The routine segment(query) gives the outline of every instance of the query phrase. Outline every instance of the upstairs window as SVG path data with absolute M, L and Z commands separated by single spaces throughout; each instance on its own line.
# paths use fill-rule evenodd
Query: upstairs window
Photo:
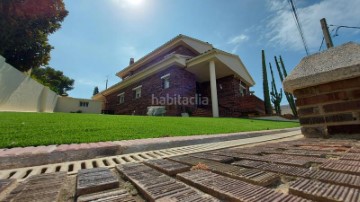
M 90 102 L 80 101 L 79 106 L 82 107 L 88 107 L 89 103 Z
M 135 88 L 133 88 L 134 94 L 134 98 L 137 99 L 141 97 L 141 90 L 142 86 L 141 85 Z
M 165 89 L 169 88 L 170 86 L 170 74 L 167 74 L 161 77 L 162 83 L 162 88 Z
M 243 96 L 247 95 L 247 88 L 245 83 L 241 81 L 240 82 L 239 87 L 240 95 Z
M 119 104 L 120 104 L 124 103 L 125 99 L 125 93 L 121 93 L 118 95 L 119 99 Z

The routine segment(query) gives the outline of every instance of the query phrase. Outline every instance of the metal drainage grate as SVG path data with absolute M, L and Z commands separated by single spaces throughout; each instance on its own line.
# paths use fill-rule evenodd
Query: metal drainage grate
M 123 164 L 137 162 L 141 162 L 154 159 L 158 159 L 182 155 L 199 152 L 221 149 L 230 147 L 241 146 L 282 139 L 298 139 L 304 137 L 297 131 L 290 132 L 273 135 L 228 141 L 214 143 L 202 144 L 158 150 L 113 156 L 93 159 L 52 164 L 30 167 L 5 170 L 0 171 L 0 179 L 16 179 L 20 181 L 24 181 L 31 176 L 41 174 L 48 173 L 61 172 L 66 171 L 69 175 L 76 174 L 79 170 L 92 168 L 103 167 L 113 168 L 118 164 Z

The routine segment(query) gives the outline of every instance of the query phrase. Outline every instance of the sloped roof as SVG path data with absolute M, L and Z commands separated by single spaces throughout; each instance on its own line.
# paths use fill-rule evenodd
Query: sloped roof
M 170 47 L 172 47 L 180 42 L 182 42 L 186 44 L 194 50 L 200 54 L 201 54 L 210 49 L 214 47 L 210 44 L 210 43 L 199 40 L 182 34 L 180 34 L 154 50 L 146 55 L 127 67 L 115 74 L 118 75 L 116 76 L 122 77 L 128 73 L 130 71 L 134 70 L 139 67 L 146 62 L 149 61 L 158 54 L 163 51 Z
M 255 85 L 255 82 L 249 73 L 247 69 L 241 60 L 238 55 L 233 54 L 214 48 L 208 51 L 207 51 L 200 55 L 190 59 L 190 60 L 187 61 L 188 66 L 197 61 L 204 59 L 209 56 L 212 55 L 217 58 L 217 59 L 223 63 L 239 76 L 244 79 L 247 84 L 251 86 Z

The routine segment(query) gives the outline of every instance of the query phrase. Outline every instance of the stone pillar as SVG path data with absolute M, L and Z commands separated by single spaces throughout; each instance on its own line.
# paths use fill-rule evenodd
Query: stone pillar
M 360 136 L 360 44 L 348 43 L 347 44 L 324 51 L 304 58 L 285 80 L 283 84 L 285 91 L 295 94 L 296 102 L 302 133 L 307 137 L 330 137 L 334 135 L 342 136 L 351 134 Z
M 213 117 L 219 117 L 218 101 L 217 92 L 216 71 L 215 73 L 215 63 L 214 61 L 210 61 L 209 66 L 210 77 L 211 95 L 212 107 L 212 111 Z

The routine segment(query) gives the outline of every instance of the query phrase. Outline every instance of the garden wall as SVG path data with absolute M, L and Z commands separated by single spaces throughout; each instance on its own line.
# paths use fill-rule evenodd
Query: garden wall
M 47 87 L 30 78 L 29 76 L 24 74 L 5 62 L 5 58 L 0 55 L 0 111 L 11 111 L 34 112 L 53 112 L 58 99 L 58 95 Z

